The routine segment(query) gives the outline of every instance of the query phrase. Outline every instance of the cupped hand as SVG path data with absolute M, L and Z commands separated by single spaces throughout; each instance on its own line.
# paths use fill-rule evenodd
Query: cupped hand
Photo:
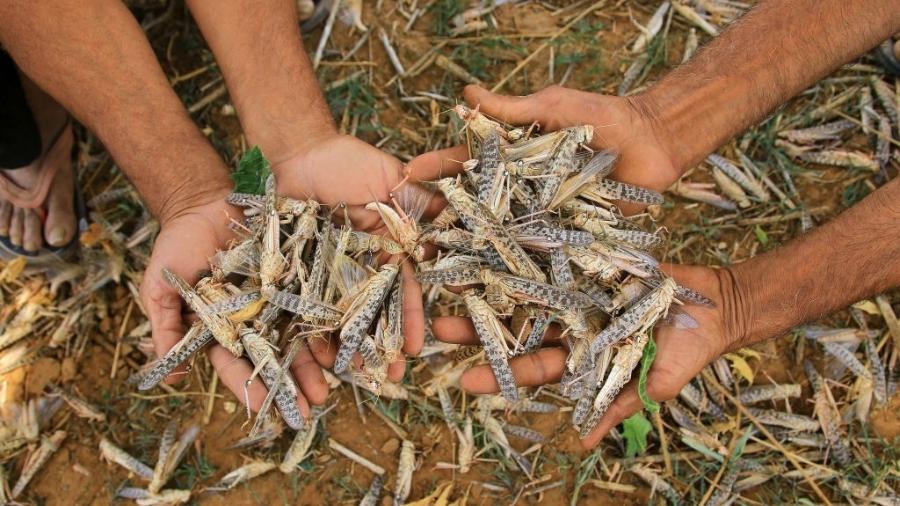
M 297 198 L 311 198 L 334 209 L 334 218 L 340 222 L 344 217 L 344 209 L 353 229 L 390 236 L 378 212 L 365 209 L 366 204 L 376 201 L 391 203 L 391 193 L 398 190 L 401 185 L 432 179 L 440 174 L 440 170 L 419 161 L 406 166 L 398 159 L 352 136 L 336 134 L 320 139 L 304 151 L 286 160 L 277 162 L 272 169 L 277 179 L 279 193 Z M 423 346 L 425 322 L 421 286 L 415 279 L 413 264 L 407 259 L 401 259 L 404 287 L 403 308 L 404 354 L 417 355 Z M 316 358 L 323 367 L 333 366 L 337 348 L 336 343 L 313 339 L 309 344 Z M 441 195 L 432 195 L 424 214 L 425 219 L 434 217 L 446 204 Z M 401 380 L 405 369 L 405 358 L 401 356 L 389 366 L 388 378 L 393 381 Z
M 657 345 L 657 354 L 648 375 L 647 389 L 649 397 L 659 402 L 671 399 L 708 364 L 735 345 L 734 335 L 738 325 L 728 272 L 702 267 L 670 265 L 662 268 L 680 284 L 698 291 L 711 299 L 717 305 L 713 308 L 687 304 L 683 309 L 697 321 L 697 328 L 687 329 L 659 325 L 653 335 Z M 511 359 L 510 364 L 518 386 L 536 386 L 559 382 L 563 374 L 568 353 L 557 338 L 560 330 L 551 328 L 545 338 L 545 347 L 534 353 Z M 584 448 L 593 448 L 614 427 L 641 409 L 642 405 L 637 393 L 636 374 L 611 405 L 596 427 L 582 442 Z M 433 323 L 434 336 L 445 342 L 473 344 L 479 342 L 470 319 L 461 317 L 439 317 Z M 467 370 L 460 379 L 461 386 L 469 392 L 480 394 L 499 392 L 499 387 L 489 365 L 479 365 Z
M 163 222 L 152 252 L 140 289 L 142 305 L 150 320 L 155 351 L 161 357 L 183 337 L 188 326 L 186 309 L 178 292 L 166 282 L 162 275 L 162 269 L 168 268 L 192 285 L 198 281 L 202 273 L 209 270 L 209 260 L 219 249 L 225 249 L 234 237 L 227 225 L 231 219 L 241 219 L 240 210 L 225 204 L 226 190 L 217 195 L 211 195 L 206 203 L 191 205 Z M 320 368 L 315 364 L 309 348 L 304 344 L 291 365 L 291 370 L 299 386 L 298 401 L 304 413 L 308 414 L 309 402 L 320 404 L 324 402 L 329 389 Z M 254 370 L 252 364 L 246 358 L 236 358 L 222 346 L 215 343 L 207 349 L 208 356 L 223 384 L 244 402 L 244 384 Z M 261 381 L 254 381 L 248 388 L 250 407 L 257 411 L 268 393 Z M 185 368 L 181 367 L 165 380 L 171 384 L 178 380 Z M 311 362 L 316 367 L 308 367 Z

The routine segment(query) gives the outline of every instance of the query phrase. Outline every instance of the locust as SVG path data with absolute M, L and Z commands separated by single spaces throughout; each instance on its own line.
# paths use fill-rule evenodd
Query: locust
M 282 369 L 275 354 L 272 344 L 253 328 L 243 328 L 239 331 L 244 349 L 268 388 L 276 390 L 274 394 L 275 403 L 284 420 L 292 429 L 299 430 L 306 424 L 297 402 L 298 388 L 294 382 L 293 378 Z
M 501 225 L 487 208 L 476 201 L 472 196 L 459 186 L 451 179 L 443 179 L 437 182 L 439 187 L 459 215 L 460 219 L 469 231 L 473 233 L 478 237 L 484 237 L 496 250 L 503 262 L 513 274 L 542 282 L 546 282 L 546 277 L 506 228 Z
M 489 363 L 500 388 L 503 397 L 509 400 L 517 400 L 518 392 L 513 374 L 508 362 L 508 357 L 512 354 L 509 348 L 510 343 L 514 343 L 515 339 L 507 328 L 500 323 L 494 311 L 476 291 L 468 291 L 463 296 L 477 333 L 480 339 Z
M 283 473 L 288 474 L 292 473 L 297 470 L 297 466 L 306 458 L 316 433 L 316 428 L 319 420 L 329 411 L 333 409 L 336 405 L 332 405 L 331 407 L 324 409 L 317 407 L 312 408 L 309 422 L 300 428 L 295 435 L 279 466 L 279 470 Z
M 391 193 L 391 198 L 393 202 L 393 207 L 377 201 L 367 204 L 366 209 L 377 211 L 391 235 L 402 248 L 407 253 L 416 261 L 420 261 L 424 259 L 425 252 L 424 248 L 420 243 L 420 230 L 417 223 L 424 213 L 430 198 L 430 194 L 416 186 L 404 183 L 397 191 Z
M 386 264 L 360 288 L 359 293 L 345 313 L 341 323 L 340 339 L 341 343 L 337 353 L 334 370 L 338 375 L 346 370 L 349 365 L 352 354 L 357 350 L 364 335 L 371 325 L 383 302 L 393 284 L 399 270 L 399 266 L 395 264 Z
M 555 148 L 547 163 L 547 170 L 542 181 L 539 197 L 539 204 L 544 208 L 548 208 L 554 200 L 563 182 L 575 169 L 575 159 L 576 151 L 579 146 L 588 142 L 593 138 L 593 126 L 588 125 L 565 129 L 564 137 Z
M 631 378 L 633 370 L 641 359 L 643 350 L 649 338 L 646 333 L 640 333 L 631 342 L 620 347 L 613 360 L 612 367 L 608 375 L 602 382 L 602 386 L 593 403 L 593 411 L 580 428 L 580 436 L 585 437 L 594 429 L 613 401 L 625 385 Z
M 420 282 L 453 286 L 463 286 L 475 284 L 485 284 L 488 291 L 495 290 L 505 296 L 522 303 L 527 302 L 558 309 L 586 309 L 593 306 L 593 301 L 584 294 L 574 291 L 520 277 L 486 269 L 480 269 L 475 267 L 426 271 L 418 273 L 417 278 Z
M 661 284 L 638 301 L 624 313 L 618 317 L 607 327 L 591 340 L 590 347 L 591 354 L 595 355 L 607 347 L 631 335 L 643 333 L 650 329 L 660 318 L 666 314 L 670 305 L 675 298 L 676 283 L 670 278 L 666 278 Z
M 411 441 L 404 439 L 401 446 L 396 480 L 394 490 L 393 505 L 398 506 L 404 504 L 411 490 L 412 478 L 415 465 L 415 446 Z
M 208 309 L 208 302 L 202 297 L 185 281 L 175 273 L 167 269 L 163 269 L 163 275 L 167 282 L 177 290 L 188 305 L 197 315 L 200 320 L 216 340 L 220 344 L 236 356 L 240 356 L 244 352 L 238 338 L 236 326 L 224 316 L 212 313 Z

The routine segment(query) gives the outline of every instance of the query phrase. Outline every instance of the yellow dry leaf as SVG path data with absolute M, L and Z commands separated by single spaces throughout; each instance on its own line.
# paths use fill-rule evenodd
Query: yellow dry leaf
M 443 496 L 444 490 L 452 488 L 452 482 L 447 482 L 446 484 L 440 485 L 429 495 L 423 498 L 413 502 L 408 503 L 404 506 L 432 506 L 439 497 Z M 444 500 L 446 501 L 446 497 Z
M 26 262 L 25 258 L 21 256 L 18 256 L 7 263 L 4 267 L 2 271 L 0 271 L 0 283 L 7 283 L 16 280 L 23 272 L 26 266 Z
M 862 300 L 852 305 L 852 307 L 856 308 L 870 315 L 880 315 L 881 313 L 877 305 L 873 301 L 869 300 Z
M 260 299 L 229 315 L 226 317 L 231 321 L 239 323 L 253 319 L 262 309 L 267 302 L 261 298 Z
M 744 357 L 754 358 L 758 360 L 761 359 L 761 354 L 757 351 L 750 348 L 743 348 L 738 350 L 738 354 Z
M 729 353 L 724 356 L 731 362 L 732 368 L 735 372 L 752 384 L 754 379 L 754 373 L 752 369 L 745 359 L 739 355 L 731 353 Z
M 98 243 L 103 236 L 103 230 L 98 223 L 91 223 L 88 228 L 81 234 L 80 241 L 83 246 L 87 247 L 91 247 Z
M 444 489 L 440 495 L 435 501 L 434 506 L 447 506 L 448 504 L 449 498 L 451 494 L 453 489 L 452 482 L 450 482 Z

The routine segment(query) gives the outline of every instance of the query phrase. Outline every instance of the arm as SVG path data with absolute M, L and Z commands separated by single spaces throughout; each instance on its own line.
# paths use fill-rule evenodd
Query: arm
M 763 2 L 714 40 L 686 65 L 677 68 L 646 93 L 636 98 L 637 106 L 667 141 L 667 150 L 675 166 L 682 172 L 699 162 L 708 154 L 740 132 L 762 119 L 777 107 L 841 65 L 865 53 L 900 29 L 900 12 L 894 0 L 769 0 Z
M 676 69 L 644 93 L 628 98 L 608 96 L 552 86 L 529 96 L 517 97 L 498 95 L 476 86 L 468 86 L 465 91 L 466 100 L 486 113 L 515 124 L 528 124 L 535 121 L 548 130 L 580 124 L 593 124 L 595 128 L 594 147 L 618 149 L 620 160 L 613 178 L 661 191 L 665 190 L 687 170 L 735 135 L 760 120 L 785 101 L 843 64 L 871 49 L 900 29 L 900 11 L 892 0 L 769 0 L 761 3 L 706 46 L 694 59 Z
M 51 0 L 40 2 L 0 2 L 0 41 L 26 73 L 99 137 L 121 168 L 138 189 L 149 208 L 162 225 L 141 285 L 141 305 L 151 322 L 155 351 L 160 357 L 184 335 L 183 305 L 177 292 L 163 280 L 160 269 L 167 267 L 192 283 L 218 249 L 224 249 L 232 236 L 227 227 L 229 215 L 239 219 L 240 213 L 225 204 L 224 198 L 232 187 L 227 167 L 188 115 L 172 90 L 136 20 L 120 1 L 108 0 L 81 2 L 70 0 Z M 247 360 L 235 360 L 228 351 L 217 345 L 209 348 L 209 356 L 224 384 L 243 400 L 244 383 L 253 369 Z M 301 350 L 292 368 L 305 395 L 316 401 L 323 400 L 327 389 L 322 379 L 299 370 L 311 358 L 308 350 Z M 259 381 L 249 387 L 250 405 L 257 409 L 267 394 Z M 299 400 L 302 406 L 308 405 L 302 394 Z
M 663 190 L 715 148 L 824 75 L 883 40 L 900 28 L 900 15 L 889 0 L 862 2 L 796 0 L 765 2 L 712 42 L 695 60 L 674 71 L 646 93 L 626 100 L 556 87 L 525 97 L 506 97 L 468 86 L 465 96 L 474 105 L 480 103 L 485 112 L 518 124 L 537 121 L 550 130 L 586 122 L 596 125 L 594 145 L 619 149 L 621 156 L 615 175 L 622 180 Z M 780 335 L 792 327 L 900 284 L 900 238 L 895 231 L 900 215 L 900 181 L 895 179 L 831 222 L 779 248 L 726 270 L 672 265 L 665 269 L 679 282 L 711 297 L 718 305 L 713 309 L 690 306 L 686 308 L 701 325 L 692 331 L 663 327 L 656 330 L 658 354 L 648 379 L 648 395 L 657 400 L 670 399 L 705 366 L 725 352 Z M 559 348 L 547 347 L 530 356 L 516 358 L 511 363 L 518 384 L 530 386 L 559 381 L 567 353 Z M 613 427 L 642 407 L 633 383 L 615 400 L 595 430 L 582 443 L 592 448 Z M 478 342 L 470 321 L 451 317 L 436 319 L 434 329 L 439 338 L 454 342 Z M 488 366 L 478 366 L 466 372 L 460 380 L 465 389 L 478 393 L 497 392 L 497 385 Z
M 339 134 L 302 43 L 297 21 L 296 2 L 288 0 L 230 0 L 215 2 L 204 0 L 188 0 L 188 4 L 220 66 L 249 142 L 258 145 L 273 164 L 279 192 L 302 198 L 311 198 L 332 207 L 343 203 L 354 228 L 383 233 L 387 233 L 378 213 L 365 209 L 365 205 L 375 200 L 389 202 L 390 194 L 404 179 L 404 166 L 399 160 L 354 137 Z M 413 274 L 412 266 L 407 261 L 404 270 L 404 352 L 415 355 L 421 348 L 425 336 L 421 289 Z M 335 346 L 320 342 L 310 342 L 316 357 L 323 366 L 333 365 Z M 389 379 L 400 381 L 406 361 L 401 357 L 389 367 Z
M 220 199 L 231 187 L 226 166 L 190 118 L 169 84 L 137 22 L 121 2 L 106 0 L 85 3 L 71 0 L 42 2 L 0 2 L 0 41 L 24 72 L 100 138 L 120 167 L 135 185 L 153 214 L 164 223 L 195 205 Z

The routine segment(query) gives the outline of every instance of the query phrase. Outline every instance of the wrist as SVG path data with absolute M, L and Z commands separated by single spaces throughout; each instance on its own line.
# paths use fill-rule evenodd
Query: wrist
M 157 218 L 162 227 L 180 217 L 191 213 L 200 208 L 215 206 L 220 203 L 226 207 L 225 199 L 232 190 L 233 186 L 229 179 L 211 182 L 207 181 L 201 184 L 186 178 L 169 192 L 156 207 L 153 213 Z
M 753 309 L 754 298 L 752 294 L 752 289 L 739 268 L 732 268 L 726 267 L 714 270 L 718 278 L 721 302 L 719 307 L 725 340 L 725 351 L 733 351 L 744 347 L 753 344 L 751 324 L 754 320 Z

